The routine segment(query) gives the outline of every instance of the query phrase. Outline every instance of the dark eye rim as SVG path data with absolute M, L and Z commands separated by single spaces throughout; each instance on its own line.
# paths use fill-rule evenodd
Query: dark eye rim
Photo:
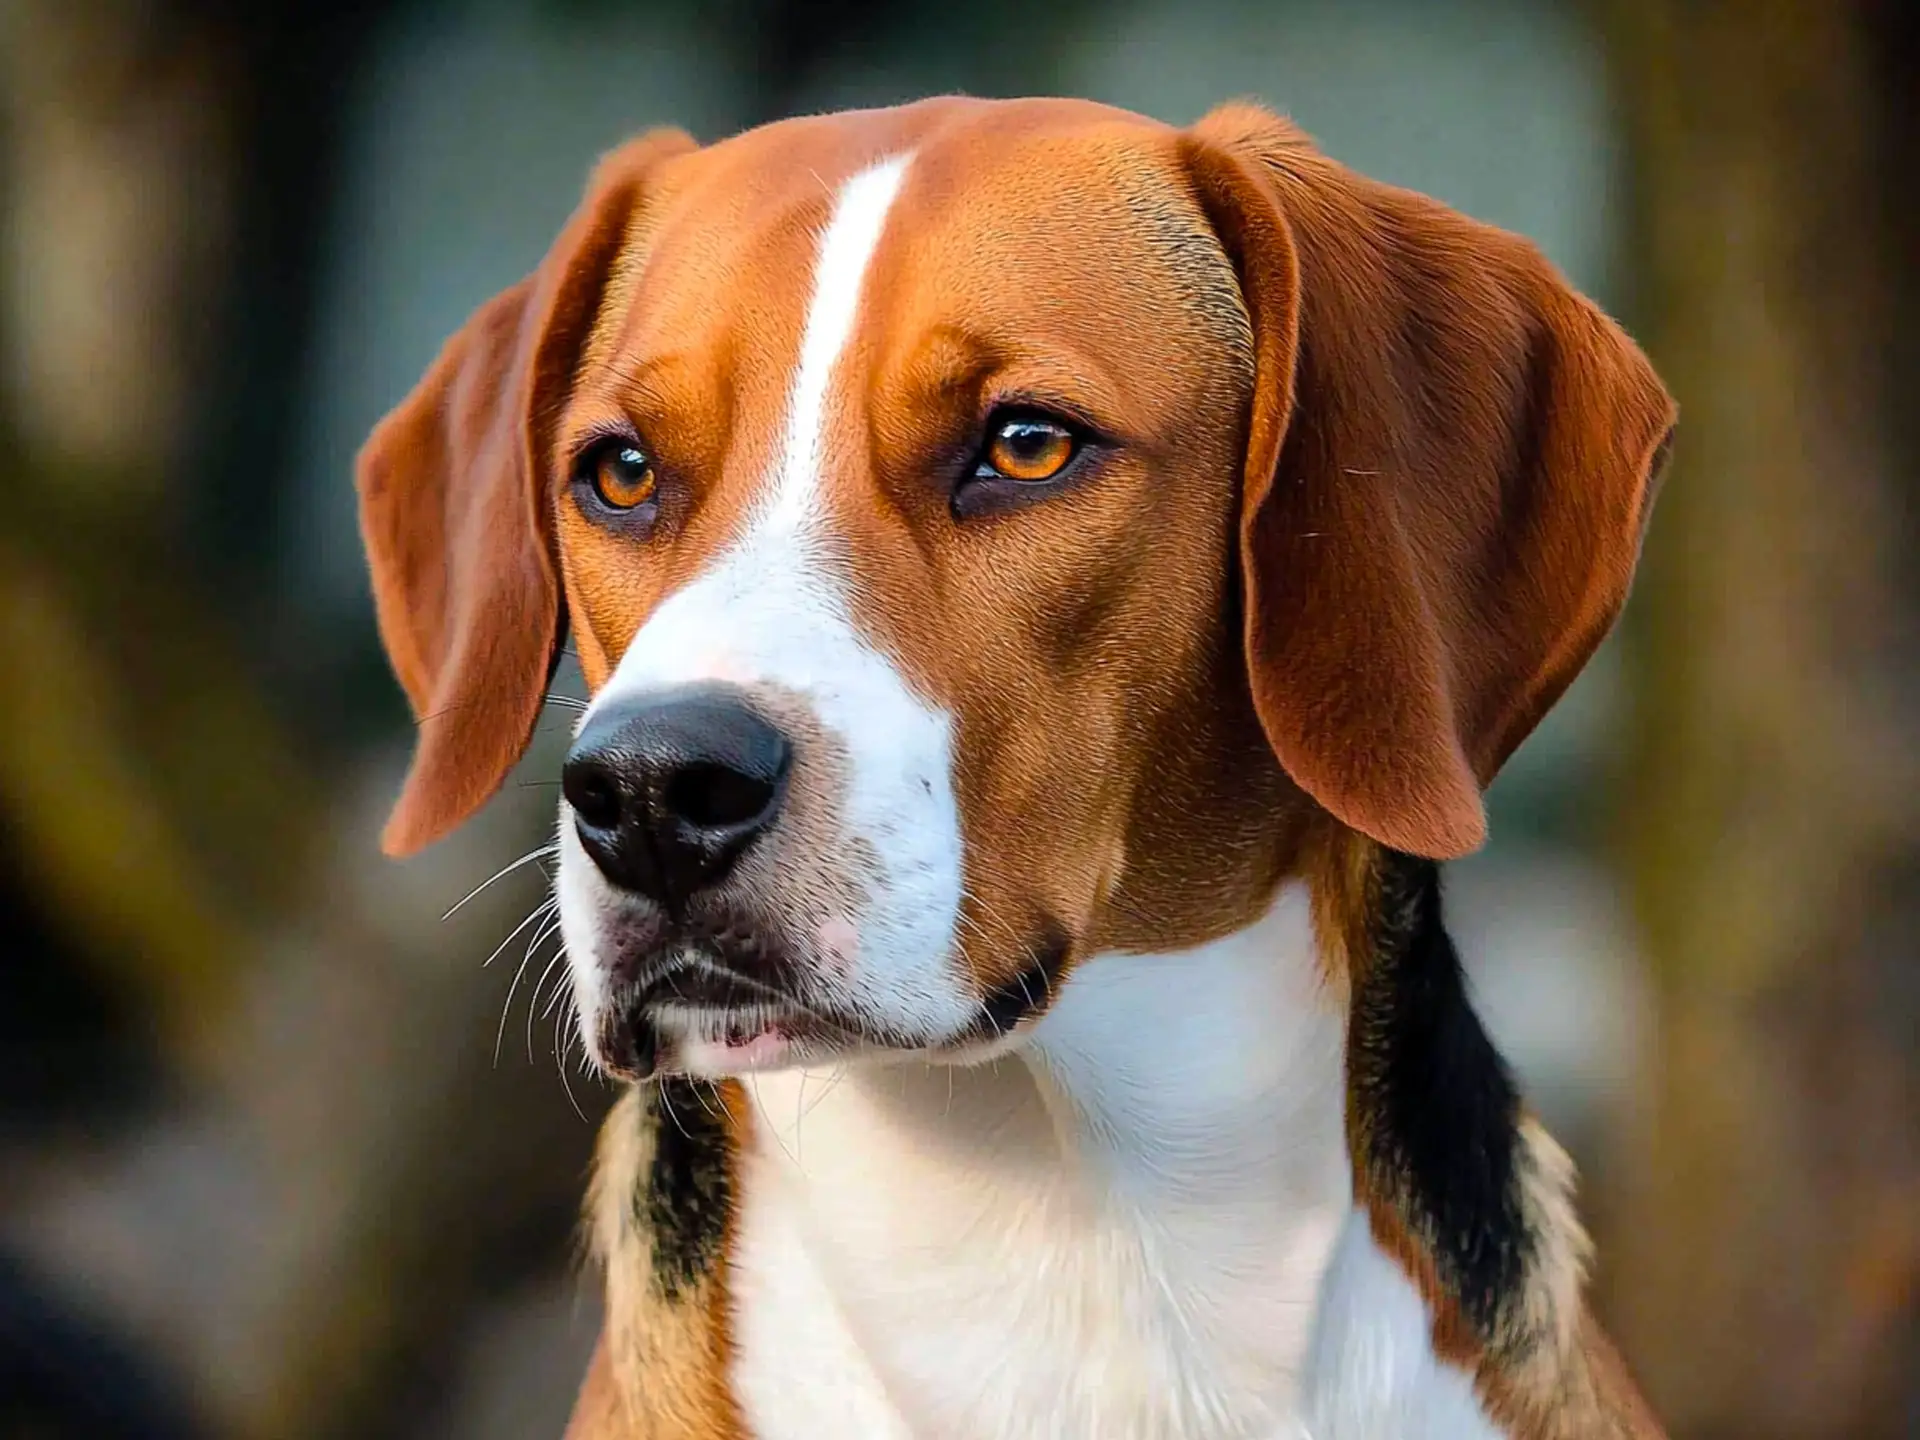
M 1067 458 L 1052 474 L 1027 480 L 1021 483 L 1043 483 L 1054 478 L 1072 464 L 1082 445 L 1082 437 L 1076 428 L 1059 420 L 1037 414 L 1016 412 L 995 416 L 990 420 L 975 471 L 975 478 L 991 478 L 996 477 L 1020 481 L 1022 477 L 1008 475 L 995 469 L 988 458 L 996 444 L 1009 429 L 1023 425 L 1065 436 L 1069 446 Z
M 1092 422 L 1060 405 L 1021 397 L 1002 401 L 989 409 L 975 444 L 951 492 L 949 507 L 954 519 L 961 520 L 1022 508 L 1058 494 L 1082 481 L 1112 444 Z M 1005 426 L 1017 422 L 1040 423 L 1066 433 L 1073 448 L 1062 468 L 1043 479 L 1023 480 L 1005 475 L 993 468 L 986 458 L 995 437 Z
M 649 525 L 659 509 L 661 488 L 665 479 L 664 468 L 655 452 L 636 434 L 620 431 L 591 436 L 576 448 L 569 470 L 569 485 L 582 512 L 608 528 L 625 529 Z M 627 507 L 616 506 L 603 497 L 596 482 L 596 470 L 609 453 L 629 448 L 639 453 L 655 472 L 655 491 L 649 498 Z

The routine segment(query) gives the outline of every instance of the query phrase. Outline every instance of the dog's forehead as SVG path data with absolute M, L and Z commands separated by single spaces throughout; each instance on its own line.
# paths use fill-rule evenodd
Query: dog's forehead
M 684 357 L 703 348 L 730 363 L 792 351 L 814 285 L 821 236 L 852 178 L 888 161 L 903 163 L 902 178 L 885 211 L 884 235 L 871 252 L 866 304 L 890 306 L 908 325 L 950 323 L 987 336 L 1010 325 L 1100 328 L 1100 320 L 1169 321 L 1186 288 L 1173 273 L 1210 263 L 1225 276 L 1224 256 L 1196 254 L 1211 244 L 1197 204 L 1182 185 L 1172 129 L 1092 102 L 943 100 L 893 109 L 806 118 L 769 125 L 680 157 L 665 168 L 637 214 L 588 359 L 632 364 L 668 353 Z M 1131 277 L 1116 307 L 1115 274 Z
M 779 206 L 783 201 L 825 207 L 847 179 L 889 157 L 914 154 L 919 171 L 936 173 L 948 199 L 956 199 L 970 182 L 1001 169 L 1011 158 L 1057 179 L 1072 174 L 1083 162 L 1105 155 L 1148 165 L 1169 152 L 1174 130 L 1162 123 L 1092 102 L 1069 100 L 979 100 L 949 97 L 892 108 L 795 118 L 766 125 L 677 157 L 662 174 L 662 182 L 703 206 Z

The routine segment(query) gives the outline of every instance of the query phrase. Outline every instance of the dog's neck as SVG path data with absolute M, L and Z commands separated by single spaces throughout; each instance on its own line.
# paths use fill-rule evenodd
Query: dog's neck
M 1473 1407 L 1466 1378 L 1432 1361 L 1427 1313 L 1406 1278 L 1378 1253 L 1354 1209 L 1343 1129 L 1345 1007 L 1316 956 L 1305 888 L 1289 886 L 1255 925 L 1177 956 L 1097 956 L 1077 968 L 1024 1048 L 987 1066 L 853 1066 L 843 1073 L 764 1075 L 746 1086 L 750 1112 L 732 1279 L 736 1386 L 754 1434 L 1250 1436 L 1367 1434 L 1316 1379 L 1317 1354 L 1359 1339 L 1396 1373 L 1369 1381 L 1383 1420 L 1428 1406 Z M 1330 1272 L 1366 1293 L 1331 1306 L 1324 1292 Z M 1485 1435 L 1456 1427 L 1393 1434 Z

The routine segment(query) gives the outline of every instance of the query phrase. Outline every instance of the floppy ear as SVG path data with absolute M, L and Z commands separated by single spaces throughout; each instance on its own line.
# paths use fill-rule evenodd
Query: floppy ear
M 1415 194 L 1365 180 L 1324 157 L 1289 123 L 1242 104 L 1213 111 L 1182 139 L 1196 192 L 1237 270 L 1253 330 L 1254 376 L 1240 526 L 1247 658 L 1256 710 L 1279 761 L 1299 785 L 1345 824 L 1403 852 L 1444 859 L 1477 849 L 1486 831 L 1481 791 L 1589 658 L 1625 600 L 1676 413 L 1669 396 L 1634 343 L 1524 241 Z
M 412 765 L 382 839 L 389 854 L 410 854 L 455 828 L 495 792 L 531 737 L 563 633 L 547 481 L 549 426 L 566 393 L 648 173 L 663 159 L 694 147 L 684 133 L 652 132 L 607 157 L 595 172 L 587 196 L 536 273 L 483 305 L 449 343 L 412 393 L 375 428 L 357 460 L 360 513 L 381 637 L 419 725 Z

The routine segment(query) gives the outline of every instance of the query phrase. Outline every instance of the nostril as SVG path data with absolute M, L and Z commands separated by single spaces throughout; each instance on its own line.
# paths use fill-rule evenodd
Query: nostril
M 667 809 L 689 825 L 703 829 L 726 829 L 760 819 L 774 800 L 778 782 L 740 772 L 725 765 L 695 762 L 680 769 L 668 782 L 663 797 Z
M 696 687 L 662 696 L 640 695 L 600 706 L 578 732 L 561 774 L 562 792 L 572 811 L 578 838 L 602 875 L 618 887 L 676 909 L 701 890 L 721 883 L 737 858 L 769 828 L 783 804 L 793 752 L 787 737 L 726 687 Z
M 595 765 L 569 765 L 562 776 L 563 794 L 581 821 L 595 829 L 613 829 L 621 820 L 622 802 L 620 792 L 606 771 Z

